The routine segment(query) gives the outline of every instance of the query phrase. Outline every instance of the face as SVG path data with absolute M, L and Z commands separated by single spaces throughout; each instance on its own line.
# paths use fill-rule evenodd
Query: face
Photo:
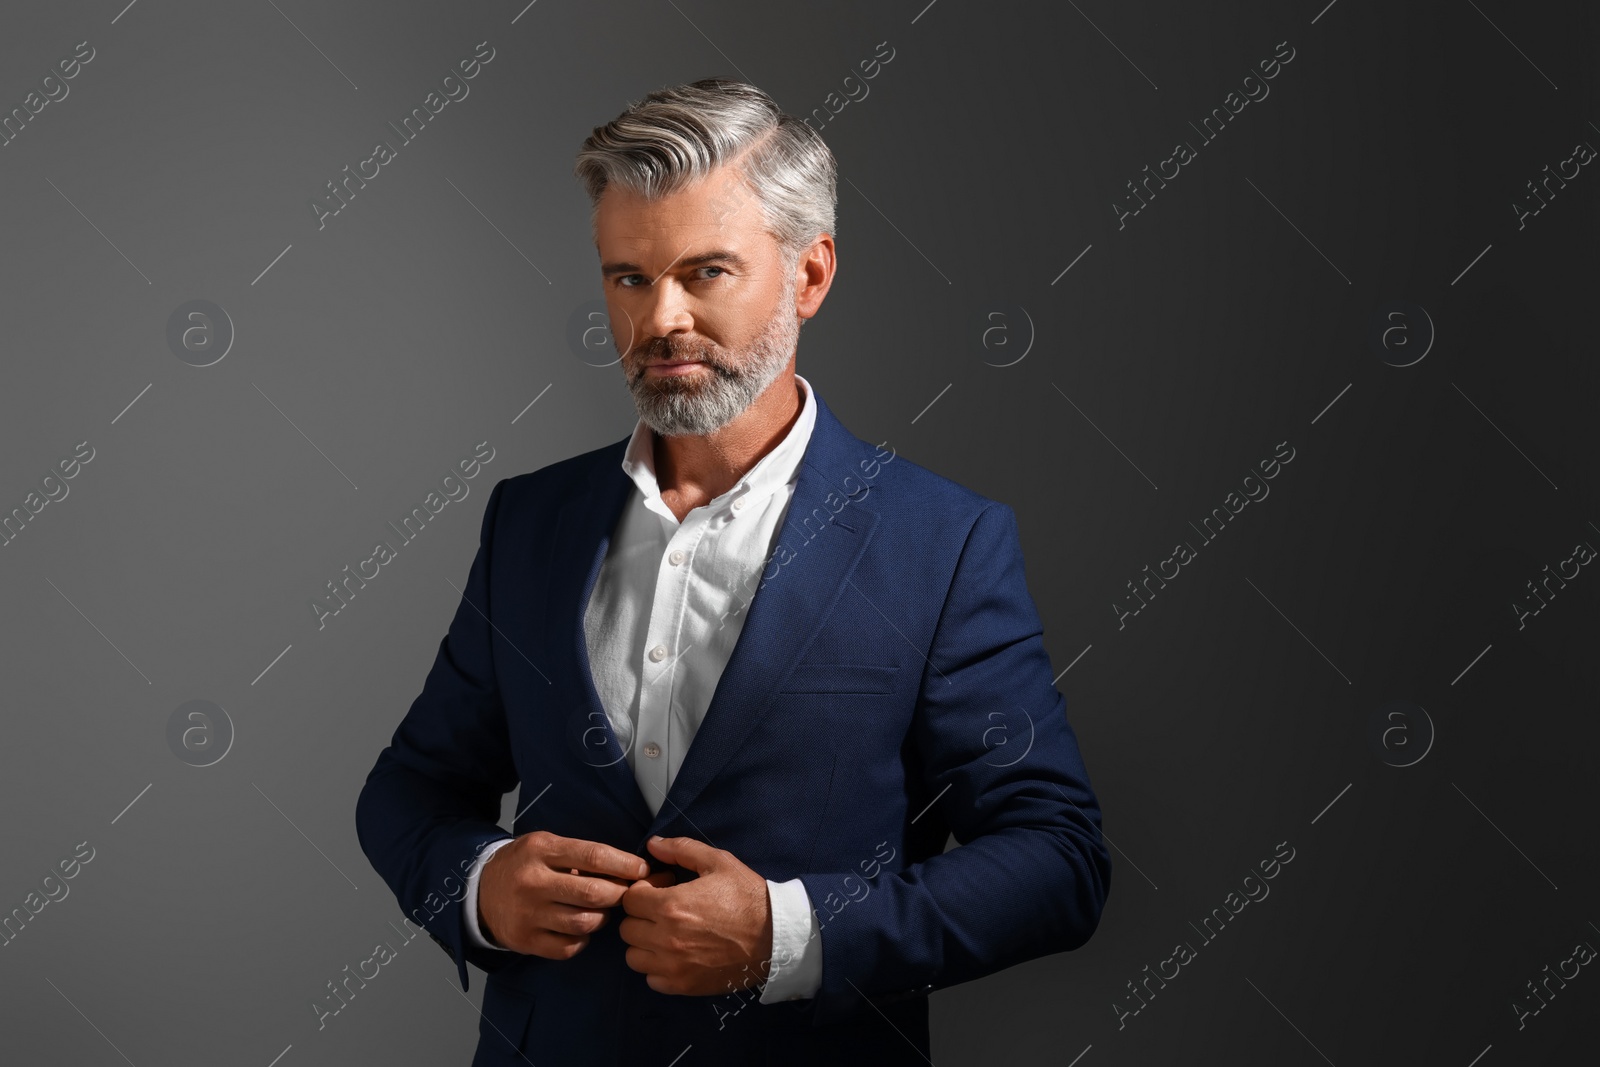
M 596 240 L 601 259 L 605 298 L 622 367 L 642 421 L 662 436 L 705 435 L 720 429 L 746 409 L 780 375 L 793 358 L 801 320 L 796 311 L 797 272 L 793 260 L 763 228 L 763 213 L 753 195 L 726 165 L 695 184 L 653 202 L 616 186 L 601 196 L 596 218 Z

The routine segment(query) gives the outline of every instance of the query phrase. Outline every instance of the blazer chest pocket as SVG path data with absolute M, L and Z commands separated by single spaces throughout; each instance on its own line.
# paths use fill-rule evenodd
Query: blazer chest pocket
M 882 694 L 893 692 L 899 666 L 855 663 L 819 663 L 803 662 L 795 667 L 778 691 L 784 693 Z

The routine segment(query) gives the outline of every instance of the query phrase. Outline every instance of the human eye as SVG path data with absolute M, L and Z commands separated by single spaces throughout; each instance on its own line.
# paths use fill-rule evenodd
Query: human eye
M 708 265 L 697 269 L 704 271 L 717 271 L 723 274 L 727 273 L 726 269 L 722 267 L 713 265 Z M 704 280 L 713 280 L 713 278 L 707 278 Z M 720 274 L 714 277 L 722 276 Z
M 642 279 L 643 276 L 639 274 L 620 275 L 616 280 L 616 286 L 624 288 L 637 287 L 629 284 L 628 283 L 630 279 Z

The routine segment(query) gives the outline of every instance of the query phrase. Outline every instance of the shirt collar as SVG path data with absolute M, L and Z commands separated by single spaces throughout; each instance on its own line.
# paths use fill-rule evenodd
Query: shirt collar
M 795 479 L 816 421 L 816 406 L 812 388 L 805 378 L 796 373 L 794 377 L 803 395 L 801 411 L 789 433 L 748 471 L 726 492 L 709 503 L 716 504 L 747 494 L 757 498 L 766 496 Z M 676 522 L 676 518 L 662 500 L 654 466 L 654 433 L 641 418 L 636 424 L 621 462 L 622 469 L 635 483 L 649 509 Z

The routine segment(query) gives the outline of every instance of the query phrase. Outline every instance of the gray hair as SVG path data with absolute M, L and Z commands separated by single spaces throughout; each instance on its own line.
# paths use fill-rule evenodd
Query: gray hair
M 714 167 L 733 161 L 762 208 L 765 227 L 792 260 L 821 233 L 834 234 L 837 163 L 820 134 L 802 120 L 782 112 L 770 96 L 751 84 L 715 78 L 653 91 L 604 126 L 595 127 L 580 149 L 574 170 L 591 199 L 593 225 L 602 193 L 613 183 L 651 200 L 667 195 L 705 177 Z

